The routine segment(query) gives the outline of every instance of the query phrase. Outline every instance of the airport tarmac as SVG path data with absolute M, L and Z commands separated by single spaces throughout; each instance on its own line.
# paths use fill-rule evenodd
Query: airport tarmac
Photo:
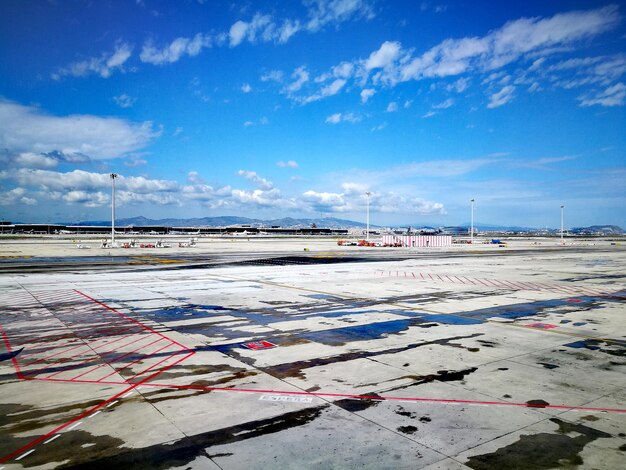
M 511 241 L 506 248 L 491 245 L 397 250 L 338 247 L 332 240 L 208 241 L 202 250 L 153 254 L 143 262 L 120 248 L 101 266 L 65 242 L 50 252 L 20 245 L 20 240 L 2 241 L 5 269 L 0 278 L 0 470 L 18 468 L 181 468 L 238 469 L 261 468 L 482 469 L 623 468 L 626 457 L 626 249 L 603 240 L 559 247 L 555 241 Z

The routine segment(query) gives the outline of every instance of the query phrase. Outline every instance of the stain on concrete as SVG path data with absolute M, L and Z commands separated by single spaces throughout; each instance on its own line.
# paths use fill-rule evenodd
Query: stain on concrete
M 101 453 L 94 454 L 90 452 L 91 448 L 87 449 L 82 452 L 68 454 L 65 448 L 64 459 L 70 458 L 70 462 L 65 462 L 57 468 L 70 468 L 78 470 L 109 470 L 115 468 L 124 469 L 129 468 L 143 470 L 153 469 L 162 470 L 189 464 L 199 456 L 211 457 L 208 451 L 211 447 L 243 441 L 305 425 L 313 421 L 321 415 L 330 405 L 326 404 L 320 406 L 287 413 L 273 417 L 249 422 L 217 430 L 186 437 L 172 443 L 159 444 L 143 448 L 133 449 L 122 447 L 118 444 L 111 446 Z
M 410 425 L 408 426 L 401 426 L 397 428 L 398 431 L 404 433 L 404 434 L 408 434 L 410 435 L 415 433 L 418 429 L 417 427 Z
M 343 399 L 335 401 L 334 404 L 349 412 L 357 412 L 365 410 L 371 407 L 376 406 L 385 399 L 376 400 L 367 398 L 369 399 Z M 378 397 L 379 395 L 375 393 L 367 393 L 363 396 Z
M 520 470 L 546 470 L 556 468 L 565 468 L 574 467 L 583 463 L 583 458 L 579 455 L 587 444 L 599 438 L 608 438 L 612 435 L 583 425 L 569 423 L 556 418 L 549 419 L 560 427 L 557 433 L 541 433 L 530 435 L 524 434 L 520 436 L 519 440 L 507 446 L 500 448 L 494 452 L 470 457 L 466 465 L 475 470 L 513 469 Z M 567 434 L 576 433 L 575 438 Z

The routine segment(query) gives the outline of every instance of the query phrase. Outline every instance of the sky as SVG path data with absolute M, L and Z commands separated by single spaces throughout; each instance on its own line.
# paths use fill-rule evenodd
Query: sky
M 110 219 L 111 173 L 116 173 L 116 217 L 182 218 L 233 215 L 262 219 L 328 217 L 365 221 L 368 198 L 372 225 L 458 225 L 470 221 L 470 200 L 475 199 L 475 221 L 492 224 L 559 228 L 562 204 L 566 228 L 608 223 L 626 226 L 626 7 L 609 1 L 480 1 L 284 0 L 280 1 L 158 0 L 61 1 L 3 0 L 0 4 L 0 220 L 44 223 Z

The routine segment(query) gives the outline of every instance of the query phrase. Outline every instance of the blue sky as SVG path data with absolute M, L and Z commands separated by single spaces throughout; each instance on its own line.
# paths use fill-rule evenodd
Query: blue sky
M 110 216 L 110 172 L 117 172 L 117 217 L 191 217 L 237 215 L 257 218 L 330 216 L 364 221 L 367 190 L 370 194 L 372 223 L 384 225 L 453 225 L 469 221 L 469 200 L 475 198 L 476 220 L 484 223 L 558 227 L 561 203 L 565 205 L 566 227 L 612 223 L 626 227 L 626 8 L 609 2 L 541 2 L 321 0 L 289 1 L 49 1 L 7 0 L 0 2 L 0 219 L 45 222 L 105 219 Z

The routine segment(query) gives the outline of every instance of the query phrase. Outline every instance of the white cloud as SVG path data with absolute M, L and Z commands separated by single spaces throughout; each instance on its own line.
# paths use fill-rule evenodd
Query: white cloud
M 272 41 L 280 41 L 284 42 L 297 31 L 297 23 L 290 23 L 278 30 L 270 15 L 265 15 L 258 13 L 248 22 L 239 20 L 232 25 L 229 31 L 229 41 L 230 47 L 235 47 L 241 44 L 245 40 L 253 43 L 260 39 L 265 42 Z
M 121 107 L 122 108 L 130 108 L 135 103 L 136 99 L 136 98 L 130 96 L 125 94 L 124 94 L 117 96 L 113 97 L 113 98 L 117 105 Z
M 364 104 L 375 94 L 375 90 L 373 89 L 363 89 L 360 94 L 362 104 L 363 103 Z
M 375 15 L 373 8 L 367 0 L 308 0 L 306 3 L 309 9 L 308 13 L 309 19 L 306 25 L 306 29 L 310 31 L 316 31 L 322 28 L 329 23 L 338 23 L 347 21 L 353 18 L 359 18 L 372 19 Z
M 249 180 L 256 184 L 260 188 L 264 190 L 269 190 L 273 188 L 273 183 L 266 179 L 259 176 L 256 172 L 252 171 L 242 170 L 237 171 L 237 175 Z
M 364 64 L 364 68 L 369 71 L 369 70 L 388 67 L 397 59 L 401 51 L 401 44 L 398 42 L 385 41 L 377 51 L 372 52 Z
M 283 72 L 279 70 L 271 70 L 261 75 L 260 79 L 264 82 L 272 81 L 277 82 L 282 82 L 283 78 Z
M 204 180 L 200 177 L 198 172 L 196 171 L 192 171 L 188 172 L 187 180 L 189 183 L 196 184 L 204 184 Z
M 37 200 L 26 196 L 26 190 L 18 187 L 8 191 L 4 192 L 0 192 L 0 206 L 10 206 L 18 204 L 29 205 L 33 205 L 37 203 Z
M 125 161 L 124 164 L 127 167 L 133 168 L 147 164 L 147 161 L 137 156 L 131 156 L 129 160 Z
M 243 123 L 244 127 L 249 127 L 254 125 L 254 122 L 248 120 Z
M 496 108 L 508 103 L 514 98 L 515 87 L 510 85 L 506 86 L 499 91 L 495 93 L 490 96 L 490 100 L 487 107 L 491 109 Z
M 450 92 L 450 91 L 454 91 L 458 93 L 461 93 L 466 90 L 469 86 L 470 81 L 469 78 L 461 78 L 446 86 L 446 90 Z
M 353 209 L 353 206 L 346 201 L 344 193 L 317 192 L 312 190 L 308 190 L 301 195 L 304 201 L 312 205 L 313 210 L 317 212 L 347 212 Z
M 25 152 L 19 154 L 14 157 L 14 162 L 17 166 L 29 168 L 53 168 L 57 166 L 59 161 L 51 156 L 39 153 Z
M 336 113 L 326 118 L 325 122 L 327 123 L 334 124 L 341 122 L 342 114 L 340 113 Z
M 390 102 L 387 107 L 386 110 L 388 112 L 397 112 L 398 110 L 398 106 L 396 102 Z
M 111 180 L 108 173 L 94 173 L 81 170 L 75 170 L 63 173 L 54 171 L 33 169 L 19 169 L 0 172 L 0 179 L 7 179 L 15 181 L 21 186 L 35 187 L 52 191 L 91 191 L 110 188 Z M 180 186 L 174 181 L 150 179 L 141 176 L 137 177 L 119 175 L 116 181 L 116 188 L 138 193 L 165 192 L 177 191 Z
M 298 166 L 299 166 L 297 162 L 293 160 L 288 160 L 290 161 L 281 161 L 277 162 L 277 166 L 283 168 L 298 168 Z
M 240 20 L 232 25 L 229 32 L 230 44 L 231 47 L 234 47 L 238 45 L 244 40 L 247 30 L 249 26 L 246 22 Z
M 454 105 L 454 100 L 451 98 L 449 98 L 444 101 L 440 103 L 436 104 L 431 107 L 434 109 L 445 109 L 449 108 Z
M 423 116 L 422 114 L 422 118 L 429 118 L 434 116 L 437 115 L 437 112 L 431 110 L 431 111 L 426 112 Z
M 107 78 L 116 70 L 124 70 L 123 66 L 132 54 L 132 48 L 128 43 L 118 42 L 114 47 L 113 53 L 103 53 L 100 57 L 87 59 L 82 61 L 72 63 L 65 67 L 57 69 L 52 75 L 53 80 L 59 80 L 65 76 L 84 77 L 93 74 L 97 74 L 103 78 Z
M 146 146 L 159 135 L 160 131 L 154 131 L 152 122 L 135 123 L 116 118 L 106 118 L 90 115 L 74 115 L 59 117 L 46 114 L 39 108 L 21 105 L 13 102 L 0 99 L 0 120 L 3 124 L 0 128 L 0 147 L 16 153 L 28 152 L 39 153 L 61 152 L 66 155 L 81 155 L 96 159 L 107 159 L 121 157 Z
M 361 121 L 360 117 L 352 113 L 336 113 L 326 118 L 325 122 L 331 124 L 337 124 L 341 122 L 345 122 L 356 123 Z
M 162 65 L 176 62 L 181 59 L 184 55 L 195 56 L 199 54 L 203 48 L 211 47 L 212 43 L 211 37 L 198 32 L 193 38 L 179 37 L 175 39 L 169 44 L 160 49 L 155 46 L 151 40 L 144 44 L 140 55 L 140 60 L 145 63 L 149 63 L 155 65 Z
M 593 96 L 586 95 L 578 98 L 581 106 L 586 107 L 597 105 L 606 107 L 623 106 L 626 98 L 626 85 L 620 82 L 600 92 L 596 92 Z
M 252 87 L 247 83 L 244 83 L 241 88 L 241 91 L 244 93 L 249 93 L 252 91 Z
M 305 66 L 298 67 L 293 73 L 291 77 L 295 80 L 292 83 L 286 86 L 285 91 L 290 94 L 299 91 L 305 83 L 309 81 L 309 74 Z
M 448 38 L 418 56 L 413 49 L 404 49 L 400 42 L 386 41 L 366 58 L 353 60 L 351 74 L 342 79 L 354 79 L 362 89 L 369 83 L 375 85 L 394 86 L 402 82 L 435 78 L 452 77 L 468 73 L 489 73 L 519 60 L 530 60 L 540 54 L 542 59 L 571 48 L 578 42 L 591 38 L 616 27 L 620 20 L 618 8 L 614 5 L 592 10 L 561 13 L 547 18 L 522 18 L 511 21 L 483 36 Z M 624 57 L 605 67 L 604 78 L 615 80 L 626 68 Z M 460 93 L 466 90 L 470 82 L 469 77 L 463 77 L 446 86 L 446 90 Z M 319 85 L 321 90 L 328 86 L 328 82 L 337 78 L 330 73 L 320 75 Z M 508 86 L 512 77 L 502 72 L 498 78 L 502 87 Z M 544 68 L 543 61 L 534 61 L 535 70 Z M 317 99 L 327 96 L 319 91 L 309 95 Z M 525 66 L 524 71 L 531 74 L 530 67 Z M 496 80 L 495 76 L 484 83 Z M 350 88 L 343 83 L 342 88 Z

